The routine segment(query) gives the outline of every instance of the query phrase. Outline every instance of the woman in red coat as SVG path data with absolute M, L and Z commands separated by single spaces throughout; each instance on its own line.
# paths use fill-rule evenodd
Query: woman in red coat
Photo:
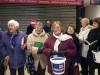
M 55 75 L 52 70 L 52 66 L 50 61 L 50 57 L 53 56 L 58 56 L 56 55 L 65 56 L 66 57 L 65 68 L 65 73 L 62 75 L 68 75 L 68 72 L 70 63 L 71 57 L 75 56 L 76 52 L 76 47 L 72 39 L 72 37 L 66 34 L 63 34 L 63 27 L 60 21 L 55 21 L 52 26 L 51 29 L 51 30 L 53 34 L 54 35 L 52 35 L 45 41 L 42 52 L 48 57 L 48 71 L 51 75 Z

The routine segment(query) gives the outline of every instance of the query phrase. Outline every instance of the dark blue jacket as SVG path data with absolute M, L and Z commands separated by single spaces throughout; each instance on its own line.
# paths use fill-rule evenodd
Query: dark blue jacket
M 46 33 L 50 33 L 51 31 L 51 24 L 49 28 L 46 24 L 43 29 L 44 29 Z

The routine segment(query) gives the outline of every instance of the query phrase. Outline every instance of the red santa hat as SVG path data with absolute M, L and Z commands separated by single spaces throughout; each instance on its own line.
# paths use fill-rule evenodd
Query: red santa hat
M 36 24 L 36 20 L 35 19 L 31 19 L 31 24 Z

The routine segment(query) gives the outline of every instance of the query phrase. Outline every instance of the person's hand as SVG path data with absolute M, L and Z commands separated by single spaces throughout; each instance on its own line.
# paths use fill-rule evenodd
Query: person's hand
M 65 49 L 64 51 L 60 51 L 59 50 L 58 55 L 63 56 L 64 56 L 68 53 L 67 52 Z
M 26 47 L 26 44 L 22 45 L 21 44 L 21 48 L 23 51 Z
M 79 66 L 81 64 L 76 62 L 75 62 L 74 66 Z
M 8 62 L 10 58 L 8 55 L 3 59 Z
M 57 55 L 59 53 L 57 51 L 53 50 L 52 50 L 50 54 L 51 55 Z
M 74 34 L 78 37 L 79 37 L 79 34 L 77 33 Z
M 38 54 L 42 54 L 42 49 L 38 49 L 37 55 Z

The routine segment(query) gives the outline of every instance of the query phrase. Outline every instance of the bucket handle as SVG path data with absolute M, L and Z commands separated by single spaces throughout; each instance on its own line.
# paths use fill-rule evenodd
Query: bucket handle
M 58 56 L 54 56 L 56 55 L 52 56 L 51 55 L 50 59 L 53 57 L 60 57 Z M 62 57 L 67 58 L 65 56 Z
M 97 53 L 99 50 L 99 46 L 97 46 L 97 50 L 94 50 L 97 52 L 94 52 L 93 50 L 90 52 L 94 53 Z

